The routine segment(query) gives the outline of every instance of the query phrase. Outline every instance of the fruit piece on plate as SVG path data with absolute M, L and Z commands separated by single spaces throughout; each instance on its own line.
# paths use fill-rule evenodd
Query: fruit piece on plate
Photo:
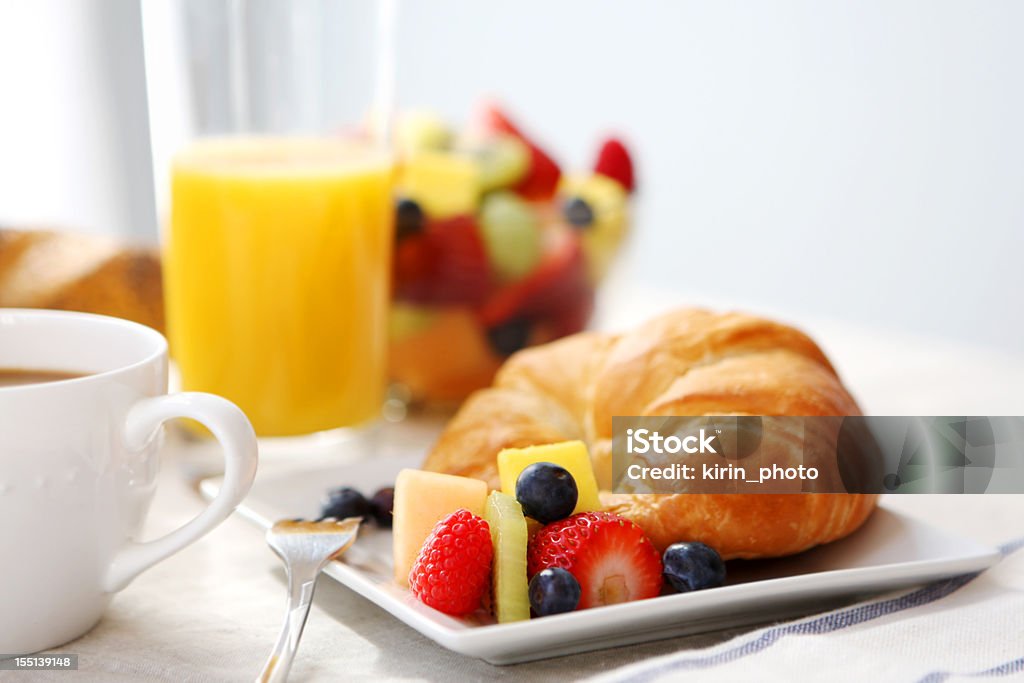
M 540 571 L 533 576 L 528 585 L 530 607 L 539 616 L 546 616 L 573 611 L 578 607 L 581 594 L 580 584 L 572 574 L 564 569 L 557 567 L 551 567 Z
M 379 526 L 383 528 L 391 528 L 393 521 L 394 491 L 394 487 L 385 487 L 376 491 L 369 501 L 370 513 Z
M 392 302 L 389 314 L 389 337 L 392 343 L 423 332 L 436 323 L 438 316 L 437 310 L 433 308 L 400 302 Z
M 602 509 L 598 494 L 598 489 L 592 465 L 585 444 L 581 441 L 569 441 L 559 443 L 533 446 L 522 448 L 511 448 L 502 450 L 497 457 L 497 461 L 502 491 L 515 497 L 517 482 L 521 473 L 529 466 L 541 462 L 553 463 L 562 467 L 571 474 L 578 491 L 577 503 L 573 509 L 575 513 Z
M 393 271 L 395 298 L 401 301 L 430 306 L 463 304 L 472 306 L 480 304 L 491 292 L 492 274 L 485 246 L 473 217 L 468 215 L 429 221 L 421 234 L 407 237 L 396 244 Z
M 548 200 L 553 196 L 557 188 L 561 172 L 558 166 L 550 156 L 523 134 L 519 128 L 494 104 L 488 103 L 481 108 L 479 116 L 479 125 L 486 134 L 504 134 L 514 136 L 526 145 L 529 151 L 529 167 L 525 174 L 513 187 L 519 194 L 530 200 Z
M 404 469 L 398 475 L 395 484 L 393 515 L 393 552 L 395 581 L 404 587 L 408 585 L 409 572 L 426 539 L 437 522 L 458 509 L 463 508 L 476 515 L 482 515 L 487 494 L 487 484 L 482 480 L 411 469 Z
M 624 144 L 618 138 L 608 138 L 601 146 L 593 168 L 595 173 L 614 180 L 620 184 L 622 188 L 631 194 L 635 189 L 635 179 L 632 159 Z
M 566 177 L 560 185 L 559 194 L 563 197 L 561 205 L 565 221 L 574 227 L 582 240 L 590 281 L 596 283 L 604 276 L 626 233 L 628 221 L 628 198 L 621 185 L 617 182 L 599 174 L 587 175 L 575 175 Z
M 493 192 L 485 197 L 480 209 L 480 229 L 490 262 L 498 276 L 505 281 L 519 279 L 532 271 L 540 260 L 542 247 L 540 227 L 537 216 L 528 203 L 511 192 Z
M 442 612 L 455 616 L 464 616 L 479 608 L 490 583 L 493 546 L 488 523 L 479 516 L 465 509 L 459 509 L 437 522 L 424 542 L 408 575 L 410 587 L 414 596 L 424 603 Z
M 340 520 L 350 517 L 367 517 L 370 513 L 370 504 L 358 490 L 347 486 L 333 489 L 327 493 L 321 507 L 321 517 L 332 517 Z
M 514 498 L 499 491 L 491 491 L 486 504 L 485 518 L 489 525 L 494 549 L 492 607 L 498 623 L 528 620 L 530 615 L 526 569 L 526 555 L 528 539 L 526 520 L 520 505 Z
M 528 573 L 531 578 L 544 569 L 558 567 L 569 571 L 581 586 L 580 609 L 644 599 L 659 595 L 662 585 L 662 562 L 657 550 L 640 528 L 630 521 L 607 512 L 585 512 L 547 526 L 531 540 L 528 551 Z
M 425 397 L 436 402 L 457 402 L 476 389 L 489 385 L 501 363 L 501 358 L 492 351 L 483 331 L 472 312 L 465 307 L 437 309 L 433 324 L 417 333 L 408 335 L 393 342 L 389 347 L 389 365 L 393 377 L 406 386 L 414 397 Z
M 710 547 L 700 542 L 681 542 L 670 545 L 663 554 L 664 574 L 670 585 L 678 592 L 686 592 L 721 586 L 725 581 L 726 567 L 719 553 Z
M 399 116 L 395 126 L 396 146 L 398 152 L 402 154 L 411 154 L 423 151 L 442 151 L 450 148 L 453 138 L 452 132 L 445 121 L 440 117 L 432 112 L 420 110 L 411 110 L 403 113 Z
M 555 336 L 577 331 L 585 324 L 593 305 L 594 290 L 588 278 L 587 267 L 580 241 L 574 233 L 553 229 L 540 262 L 534 271 L 521 280 L 509 283 L 494 292 L 480 310 L 481 320 L 488 329 L 500 325 L 516 318 L 535 319 L 545 318 L 556 327 Z
M 515 497 L 522 507 L 524 514 L 546 524 L 561 520 L 573 514 L 578 500 L 578 489 L 573 477 L 565 467 L 549 462 L 536 462 L 525 467 L 517 478 L 515 486 Z
M 422 151 L 411 154 L 401 162 L 396 183 L 398 195 L 414 199 L 423 209 L 429 218 L 439 219 L 461 214 L 474 213 L 480 193 L 479 166 L 471 155 L 456 152 Z
M 523 178 L 529 169 L 531 157 L 528 146 L 514 135 L 504 134 L 494 134 L 483 141 L 473 150 L 481 170 L 479 180 L 481 190 L 485 192 L 501 188 L 514 186 Z

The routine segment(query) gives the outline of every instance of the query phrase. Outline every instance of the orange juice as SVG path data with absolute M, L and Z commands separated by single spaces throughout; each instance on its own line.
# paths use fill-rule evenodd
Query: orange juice
M 294 435 L 362 423 L 374 417 L 381 408 L 386 379 L 386 322 L 392 237 L 391 164 L 386 156 L 350 141 L 334 139 L 253 138 L 212 140 L 197 143 L 177 156 L 172 167 L 170 223 L 165 246 L 165 283 L 170 350 L 179 367 L 184 389 L 217 393 L 241 406 L 260 435 Z

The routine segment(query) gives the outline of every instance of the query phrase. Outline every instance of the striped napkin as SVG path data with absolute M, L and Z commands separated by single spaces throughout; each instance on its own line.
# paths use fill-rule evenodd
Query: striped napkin
M 751 631 L 712 648 L 679 652 L 618 669 L 591 680 L 606 682 L 637 683 L 690 679 L 705 681 L 790 681 L 807 679 L 837 681 L 909 681 L 929 683 L 986 679 L 1024 680 L 1024 551 L 1024 537 L 1000 546 L 1005 559 L 985 572 L 960 576 L 813 617 Z

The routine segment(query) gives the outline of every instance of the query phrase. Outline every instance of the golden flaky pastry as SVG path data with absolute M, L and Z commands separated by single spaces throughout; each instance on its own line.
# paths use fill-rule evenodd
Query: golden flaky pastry
M 744 314 L 685 309 L 663 315 L 621 336 L 587 332 L 514 354 L 499 371 L 493 386 L 471 396 L 447 427 L 425 462 L 424 469 L 485 479 L 494 489 L 499 486 L 495 457 L 501 449 L 583 438 L 588 443 L 599 484 L 606 489 L 611 481 L 612 416 L 713 415 L 860 415 L 859 408 L 841 383 L 827 358 L 811 339 L 791 327 Z M 787 555 L 844 537 L 860 527 L 874 508 L 877 496 L 841 494 L 603 494 L 606 509 L 637 522 L 660 549 L 681 540 L 703 541 L 728 558 L 754 558 Z
M 22 230 L 0 229 L 0 307 L 39 308 L 88 312 L 130 319 L 161 331 L 165 328 L 160 259 L 155 249 L 127 245 L 105 237 L 40 230 Z

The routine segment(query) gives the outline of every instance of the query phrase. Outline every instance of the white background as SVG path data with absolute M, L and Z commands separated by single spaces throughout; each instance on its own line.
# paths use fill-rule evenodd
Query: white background
M 902 329 L 1024 352 L 1024 39 L 1024 3 L 985 1 L 712 2 L 557 0 L 504 3 L 463 0 L 407 0 L 402 6 L 398 56 L 400 97 L 404 105 L 427 105 L 464 120 L 479 93 L 495 93 L 568 165 L 588 165 L 598 136 L 607 129 L 626 131 L 637 153 L 642 191 L 630 264 L 636 277 L 653 284 L 743 306 L 843 318 L 885 329 Z M 133 0 L 44 0 L 34 3 L 0 0 L 0 223 L 45 222 L 80 229 L 155 237 L 138 7 Z M 339 39 L 359 26 L 338 26 Z

